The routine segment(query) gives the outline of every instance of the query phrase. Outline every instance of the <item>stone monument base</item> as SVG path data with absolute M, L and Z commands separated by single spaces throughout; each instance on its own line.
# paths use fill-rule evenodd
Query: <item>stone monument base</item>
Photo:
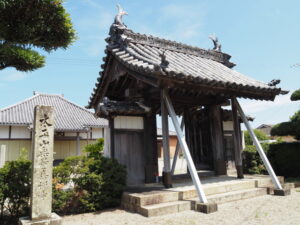
M 50 218 L 46 219 L 31 220 L 29 217 L 23 217 L 19 218 L 19 225 L 62 225 L 62 221 L 61 217 L 56 214 L 57 213 L 52 213 Z

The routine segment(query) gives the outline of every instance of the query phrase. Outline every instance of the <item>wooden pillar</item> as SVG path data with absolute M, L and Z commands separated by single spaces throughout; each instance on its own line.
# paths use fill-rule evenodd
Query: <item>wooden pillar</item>
M 78 157 L 81 153 L 80 148 L 80 137 L 79 132 L 77 132 L 76 141 L 76 154 Z
M 164 162 L 163 173 L 162 172 L 163 178 L 163 183 L 166 188 L 168 188 L 172 187 L 171 171 L 170 162 L 169 140 L 169 136 L 168 117 L 168 113 L 163 97 L 163 90 L 161 93 L 161 110 L 162 124 L 163 152 L 163 158 Z
M 210 127 L 211 144 L 211 148 L 213 153 L 213 162 L 214 168 L 216 175 L 227 175 L 227 171 L 225 158 L 224 141 L 223 131 L 222 126 L 221 109 L 220 105 L 210 105 L 208 108 Z
M 235 99 L 232 98 L 231 101 L 232 110 L 233 128 L 233 142 L 234 146 L 235 164 L 237 172 L 237 177 L 240 178 L 244 178 L 243 172 L 242 155 L 242 151 L 241 136 L 240 125 L 238 117 L 237 108 L 236 104 Z
M 151 115 L 146 115 L 144 118 L 144 137 L 145 163 L 146 161 L 145 170 L 145 183 L 152 183 L 156 181 L 156 177 L 158 174 L 158 165 L 157 144 L 157 136 L 156 119 L 156 115 L 154 114 L 149 114 Z
M 110 136 L 110 150 L 111 158 L 115 158 L 115 150 L 114 145 L 115 147 L 114 142 L 115 142 L 114 129 L 114 118 L 110 118 L 109 120 Z

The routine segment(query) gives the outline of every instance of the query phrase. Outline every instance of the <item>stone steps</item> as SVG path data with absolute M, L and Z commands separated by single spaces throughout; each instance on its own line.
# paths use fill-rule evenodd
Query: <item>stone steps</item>
M 191 210 L 191 202 L 189 201 L 175 201 L 171 202 L 167 202 L 158 204 L 150 205 L 143 206 L 138 208 L 137 211 L 140 214 L 147 217 L 160 216 L 168 214 L 175 213 L 183 211 Z
M 256 186 L 255 180 L 247 180 L 239 181 L 235 181 L 225 182 L 221 184 L 215 183 L 203 185 L 204 191 L 207 196 L 212 195 L 229 192 L 232 191 L 255 188 Z M 196 191 L 193 187 L 191 188 L 186 190 L 180 191 L 179 195 L 179 199 L 181 200 L 194 198 L 198 196 Z
M 212 195 L 207 197 L 208 202 L 211 203 L 223 204 L 228 202 L 241 200 L 255 197 L 265 195 L 267 194 L 267 189 L 265 188 L 253 188 L 251 189 L 241 190 L 218 194 Z M 193 198 L 195 199 L 191 199 L 191 209 L 195 210 L 195 204 L 200 200 L 197 198 Z
M 137 213 L 147 217 L 158 216 L 174 213 L 187 210 L 195 209 L 195 206 L 198 201 L 197 193 L 194 187 L 188 185 L 169 189 L 166 189 L 136 193 L 125 192 L 123 194 L 121 206 L 126 210 Z M 203 187 L 209 203 L 214 203 L 218 204 L 250 198 L 267 194 L 267 187 L 272 186 L 271 179 L 267 177 L 263 177 L 258 179 L 245 179 L 241 180 L 235 179 L 234 180 L 219 178 L 207 180 L 203 182 Z M 281 178 L 280 181 L 284 181 Z

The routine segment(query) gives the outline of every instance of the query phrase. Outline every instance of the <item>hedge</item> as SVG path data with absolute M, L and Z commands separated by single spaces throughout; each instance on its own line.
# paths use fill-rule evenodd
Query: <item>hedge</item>
M 266 174 L 267 172 L 261 159 L 259 154 L 254 145 L 246 145 L 245 149 L 243 151 L 243 169 L 245 174 Z M 269 150 L 269 144 L 266 143 L 262 144 L 262 146 L 266 154 Z
M 281 143 L 275 143 L 270 145 L 270 148 L 267 155 L 276 174 L 279 175 L 287 177 L 300 177 L 300 142 L 296 142 L 290 143 L 283 142 Z

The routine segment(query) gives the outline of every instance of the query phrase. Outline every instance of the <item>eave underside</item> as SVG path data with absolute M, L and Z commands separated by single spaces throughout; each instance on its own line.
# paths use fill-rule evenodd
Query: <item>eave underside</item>
M 254 89 L 251 87 L 242 87 L 235 85 L 220 85 L 212 83 L 208 84 L 198 83 L 193 80 L 185 79 L 172 78 L 158 74 L 148 74 L 128 68 L 116 59 L 107 63 L 111 65 L 111 68 L 107 69 L 95 90 L 96 90 L 92 106 L 96 109 L 98 105 L 103 99 L 103 97 L 107 97 L 111 100 L 122 101 L 130 101 L 134 102 L 143 99 L 156 113 L 160 113 L 160 91 L 163 87 L 168 89 L 176 111 L 179 114 L 183 113 L 184 109 L 213 104 L 224 104 L 230 97 L 239 97 L 260 100 L 274 100 L 275 96 L 279 94 L 278 88 L 273 90 L 275 91 Z M 133 89 L 134 94 L 127 94 Z

